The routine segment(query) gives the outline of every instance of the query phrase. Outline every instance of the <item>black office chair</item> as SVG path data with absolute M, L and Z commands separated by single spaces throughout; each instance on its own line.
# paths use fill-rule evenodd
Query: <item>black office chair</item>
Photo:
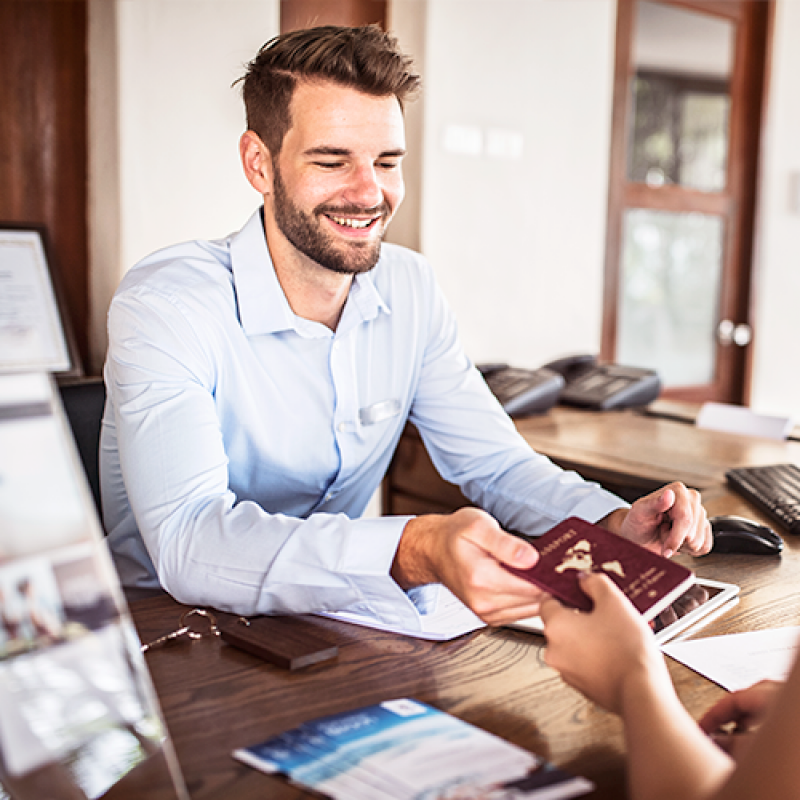
M 62 401 L 94 499 L 98 513 L 102 521 L 99 476 L 99 448 L 101 424 L 104 409 L 106 393 L 103 378 L 86 378 L 75 382 L 63 383 L 59 388 Z

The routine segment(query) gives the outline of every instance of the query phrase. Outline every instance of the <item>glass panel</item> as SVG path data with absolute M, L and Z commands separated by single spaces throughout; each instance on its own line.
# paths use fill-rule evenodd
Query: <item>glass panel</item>
M 631 84 L 633 112 L 628 164 L 628 179 L 653 185 L 674 184 L 704 191 L 721 191 L 725 186 L 728 147 L 729 91 L 734 39 L 734 23 L 706 15 L 643 0 L 638 6 L 632 58 L 635 76 Z
M 188 796 L 157 705 L 154 689 L 103 536 L 77 454 L 62 416 L 55 413 L 56 395 L 53 381 L 43 373 L 0 375 L 0 799 L 9 796 L 16 800 L 92 800 L 119 790 L 118 796 L 183 800 Z
M 700 385 L 712 382 L 715 364 L 715 336 L 722 258 L 723 224 L 721 218 L 707 215 L 632 209 L 625 213 L 623 232 L 623 249 L 621 291 L 618 326 L 617 359 L 619 363 L 656 369 L 666 387 Z

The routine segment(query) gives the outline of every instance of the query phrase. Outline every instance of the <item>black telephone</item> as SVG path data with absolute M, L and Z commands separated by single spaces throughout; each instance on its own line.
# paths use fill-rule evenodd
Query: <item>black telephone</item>
M 655 370 L 609 364 L 599 364 L 594 355 L 579 355 L 557 359 L 536 370 L 527 370 L 500 364 L 478 365 L 489 386 L 510 416 L 523 416 L 546 411 L 557 402 L 597 410 L 607 410 L 648 404 L 657 398 L 661 389 L 661 380 Z
M 557 402 L 560 394 L 565 385 L 565 378 L 554 370 L 543 368 L 533 370 L 511 367 L 505 364 L 485 364 L 477 366 L 492 391 L 498 399 L 506 412 L 511 416 L 526 416 L 547 411 Z

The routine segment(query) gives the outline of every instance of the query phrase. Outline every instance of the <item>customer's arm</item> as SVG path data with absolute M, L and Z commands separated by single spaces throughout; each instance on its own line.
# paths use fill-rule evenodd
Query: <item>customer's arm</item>
M 594 611 L 584 614 L 568 609 L 552 598 L 545 599 L 541 608 L 547 640 L 546 661 L 561 673 L 564 680 L 595 702 L 623 718 L 628 752 L 631 795 L 636 800 L 697 800 L 714 797 L 731 772 L 732 762 L 702 731 L 683 707 L 674 691 L 668 671 L 648 625 L 613 583 L 604 576 L 594 574 L 585 578 L 581 585 L 594 602 Z
M 737 767 L 730 780 L 713 800 L 751 800 L 755 798 L 768 798 L 772 800 L 796 800 L 800 795 L 800 759 L 797 752 L 798 730 L 800 726 L 800 658 L 795 663 L 784 687 L 777 694 L 768 689 L 769 698 L 758 694 L 748 698 L 748 703 L 754 700 L 760 706 L 767 702 L 769 708 L 760 727 L 737 760 Z

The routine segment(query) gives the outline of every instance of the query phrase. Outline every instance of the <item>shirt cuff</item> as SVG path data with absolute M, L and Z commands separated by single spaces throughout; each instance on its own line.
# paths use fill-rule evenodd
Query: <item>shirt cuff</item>
M 359 519 L 358 524 L 358 536 L 353 538 L 344 554 L 340 567 L 341 573 L 346 575 L 361 600 L 341 610 L 373 618 L 388 626 L 414 631 L 422 630 L 420 613 L 412 598 L 421 596 L 414 589 L 411 597 L 391 577 L 390 572 L 405 526 L 414 516 L 394 516 Z

